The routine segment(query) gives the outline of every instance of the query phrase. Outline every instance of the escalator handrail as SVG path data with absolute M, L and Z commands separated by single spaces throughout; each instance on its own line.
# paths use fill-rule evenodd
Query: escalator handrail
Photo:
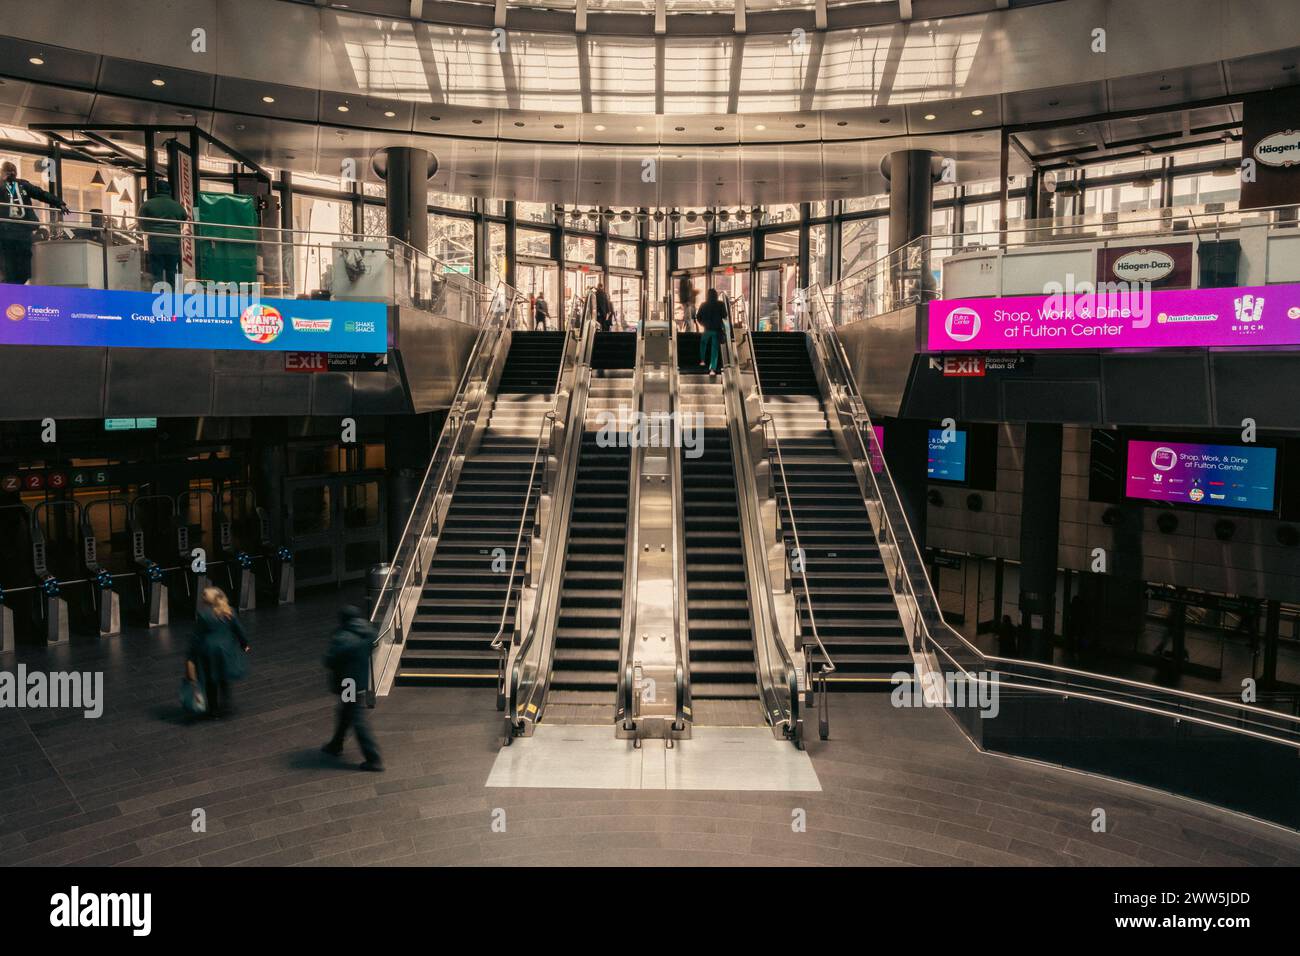
M 438 502 L 444 495 L 453 474 L 457 451 L 474 428 L 472 418 L 468 413 L 470 387 L 477 381 L 486 383 L 487 368 L 478 371 L 485 358 L 493 353 L 500 338 L 510 328 L 512 311 L 521 298 L 518 292 L 502 283 L 497 287 L 508 304 L 488 322 L 480 326 L 463 371 L 444 426 L 436 443 L 412 507 L 393 552 L 395 556 L 402 552 L 404 543 L 416 532 L 413 528 L 420 502 L 427 498 L 431 502 L 416 540 L 424 542 L 438 512 Z M 421 561 L 407 561 L 404 567 L 390 566 L 382 585 L 379 598 L 368 617 L 372 626 L 384 605 L 384 595 L 396 594 L 395 602 L 400 603 L 401 596 L 411 584 L 411 577 L 420 569 Z M 377 627 L 372 646 L 377 647 L 399 624 L 398 604 L 394 603 L 392 614 Z M 435 467 L 439 466 L 440 456 L 442 464 L 434 486 L 429 490 Z M 372 654 L 371 675 L 371 691 L 375 690 L 375 674 Z M 393 588 L 394 575 L 401 573 L 401 584 Z
M 760 420 L 766 437 L 770 425 L 771 445 L 775 454 L 782 487 L 786 496 L 789 523 L 797 553 L 801 559 L 799 563 L 799 577 L 809 614 L 809 622 L 813 639 L 822 655 L 822 677 L 835 671 L 836 667 L 819 634 L 809 585 L 807 581 L 803 558 L 805 554 L 801 546 L 793 503 L 788 485 L 783 454 L 774 420 L 766 408 L 766 400 L 761 381 L 760 363 L 755 358 L 754 365 L 755 387 L 760 406 L 764 411 Z M 788 563 L 789 555 L 783 553 L 783 561 Z
M 577 465 L 581 451 L 591 371 L 590 367 L 595 324 L 589 314 L 575 331 L 579 340 L 574 367 L 574 385 L 570 400 L 556 492 L 552 502 L 553 518 L 546 537 L 541 573 L 531 620 L 510 666 L 509 680 L 504 681 L 505 709 L 512 733 L 517 732 L 525 721 L 535 722 L 540 718 L 550 680 L 559 596 L 568 553 Z M 544 613 L 543 609 L 553 604 L 556 614 Z
M 674 448 L 670 458 L 671 519 L 673 524 L 673 580 L 675 605 L 677 609 L 675 626 L 676 692 L 676 724 L 683 728 L 686 721 L 693 720 L 693 704 L 691 688 L 689 616 L 689 585 L 687 577 L 687 556 L 685 534 L 685 511 L 682 449 Z M 670 413 L 670 421 L 682 422 L 682 406 L 680 388 L 679 341 L 675 323 L 669 322 L 669 357 L 668 361 Z
M 640 534 L 639 507 L 642 464 L 644 460 L 644 450 L 639 442 L 634 443 L 629 440 L 630 450 L 628 480 L 627 525 L 625 536 L 624 569 L 622 586 L 623 604 L 621 622 L 618 680 L 615 698 L 615 723 L 625 726 L 634 719 L 637 712 L 636 704 L 635 659 L 637 615 L 637 588 L 639 580 L 639 566 Z M 644 330 L 639 328 L 636 332 L 636 354 L 631 405 L 634 412 L 641 412 L 644 392 Z
M 970 680 L 984 680 L 968 670 L 932 633 L 930 622 L 920 612 L 922 597 L 928 599 L 946 636 L 958 642 L 979 661 L 1037 669 L 1062 675 L 1062 683 L 1075 679 L 1074 688 L 1084 681 L 1098 691 L 1097 685 L 1113 685 L 1117 689 L 1109 692 L 1119 697 L 1126 693 L 1125 688 L 1140 690 L 1158 699 L 1162 695 L 1201 705 L 1210 704 L 1242 714 L 1256 714 L 1280 721 L 1289 721 L 1296 725 L 1296 733 L 1300 735 L 1300 717 L 1236 702 L 1229 702 L 1209 696 L 1143 682 L 1044 663 L 1020 661 L 989 654 L 981 650 L 948 623 L 939 610 L 939 603 L 928 574 L 924 573 L 923 555 L 916 542 L 909 523 L 902 521 L 906 528 L 906 540 L 910 545 L 922 578 L 924 591 L 920 591 L 900 552 L 897 557 L 916 609 L 916 622 L 926 633 L 928 645 L 942 653 Z M 829 320 L 829 307 L 821 286 L 812 286 L 809 291 L 815 291 L 822 304 L 819 320 L 814 319 L 815 336 L 823 344 L 830 343 L 827 349 L 839 367 L 839 373 L 845 397 L 855 400 L 856 407 L 850 411 L 855 439 L 863 452 L 864 470 L 881 506 L 879 512 L 890 537 L 896 542 L 902 541 L 887 508 L 884 504 L 887 490 L 902 515 L 902 501 L 883 453 L 879 453 L 882 482 L 871 467 L 870 444 L 863 439 L 863 433 L 873 434 L 870 416 L 866 409 L 842 343 Z M 1170 715 L 1168 710 L 1143 705 L 1153 712 Z M 1049 685 L 1028 685 L 1046 691 L 1053 690 Z M 1215 724 L 1230 730 L 1242 729 L 1220 724 Z M 1114 699 L 1115 704 L 1135 705 Z M 1279 737 L 1279 742 L 1296 743 Z M 1070 694 L 1078 694 L 1078 690 L 1069 690 Z M 1220 719 L 1232 719 L 1228 714 Z M 1002 681 L 1003 686 L 1014 686 Z
M 797 666 L 780 633 L 779 616 L 776 610 L 759 505 L 748 436 L 752 428 L 745 405 L 739 364 L 740 355 L 734 330 L 730 321 L 727 325 L 728 363 L 724 368 L 724 385 L 738 508 L 746 567 L 746 580 L 756 631 L 755 640 L 762 653 L 755 655 L 755 663 L 766 716 L 773 725 L 784 723 L 786 736 L 799 745 L 800 707 Z M 770 656 L 774 647 L 782 671 L 778 672 Z

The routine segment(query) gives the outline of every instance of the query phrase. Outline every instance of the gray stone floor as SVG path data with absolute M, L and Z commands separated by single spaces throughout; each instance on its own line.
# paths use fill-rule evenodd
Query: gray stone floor
M 149 634 L 137 630 L 102 644 L 82 640 L 56 652 L 22 648 L 16 657 L 30 668 L 103 670 L 107 705 L 98 721 L 70 711 L 0 709 L 0 860 L 10 865 L 365 865 L 369 864 L 844 865 L 1199 865 L 1300 864 L 1300 835 L 1186 801 L 1100 779 L 973 752 L 946 715 L 932 710 L 894 711 L 883 695 L 845 695 L 832 700 L 832 741 L 809 745 L 822 793 L 711 791 L 487 789 L 501 725 L 490 692 L 399 688 L 372 713 L 390 771 L 381 775 L 359 773 L 354 743 L 345 762 L 330 761 L 316 749 L 329 734 L 332 705 L 318 659 L 340 595 L 330 594 L 290 607 L 257 611 L 246 620 L 255 649 L 250 678 L 237 687 L 237 713 L 222 722 L 183 723 L 175 700 L 187 628 Z M 1107 833 L 1091 832 L 1094 808 L 1107 811 Z M 193 811 L 205 811 L 207 832 L 192 832 Z

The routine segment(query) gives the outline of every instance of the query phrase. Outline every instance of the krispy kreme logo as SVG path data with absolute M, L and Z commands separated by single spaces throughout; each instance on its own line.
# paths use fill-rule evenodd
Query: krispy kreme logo
M 261 304 L 255 304 L 245 309 L 240 316 L 240 327 L 246 337 L 251 341 L 258 344 L 269 344 L 279 337 L 284 329 L 284 321 L 280 312 L 272 306 Z

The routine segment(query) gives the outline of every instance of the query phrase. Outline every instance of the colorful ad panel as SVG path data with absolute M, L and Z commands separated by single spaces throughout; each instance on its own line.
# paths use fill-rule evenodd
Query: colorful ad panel
M 1066 291 L 1054 295 L 935 300 L 928 307 L 927 349 L 935 352 L 1058 349 L 1160 348 L 1300 345 L 1300 284 L 1281 284 L 1261 287 L 1190 289 L 1136 289 L 1119 292 Z
M 1274 510 L 1277 467 L 1277 448 L 1130 440 L 1128 444 L 1126 472 L 1126 495 L 1131 498 L 1179 504 L 1254 510 L 1270 512 Z
M 331 301 L 266 298 L 209 291 L 181 294 L 0 284 L 0 345 L 79 346 L 291 352 L 335 352 L 384 353 L 388 350 L 387 305 L 381 302 Z
M 944 429 L 929 429 L 928 441 L 927 475 L 930 479 L 943 481 L 964 482 L 966 477 L 967 432 L 959 430 L 945 437 Z

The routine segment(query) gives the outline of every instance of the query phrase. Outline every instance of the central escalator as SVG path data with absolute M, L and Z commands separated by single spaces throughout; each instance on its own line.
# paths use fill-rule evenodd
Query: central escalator
M 577 464 L 567 550 L 555 635 L 555 647 L 544 718 L 547 723 L 605 724 L 611 719 L 617 686 L 624 600 L 631 455 L 624 428 L 633 400 L 636 333 L 598 332 L 594 335 L 591 364 L 593 375 L 587 400 L 583 436 Z
M 745 557 L 737 498 L 737 482 L 727 418 L 723 379 L 707 375 L 705 368 L 697 363 L 699 334 L 678 333 L 679 408 L 685 420 L 703 425 L 698 446 L 680 448 L 682 471 L 690 683 L 696 724 L 749 724 L 760 720 L 753 629 L 750 614 Z
M 816 633 L 836 666 L 827 683 L 832 690 L 890 691 L 895 673 L 913 674 L 914 664 L 854 468 L 838 449 L 826 418 L 805 334 L 801 333 L 753 333 L 751 340 L 766 412 L 771 415 L 781 454 L 772 467 L 787 555 L 796 548 L 792 530 L 797 529 L 802 561 L 810 601 L 799 586 L 794 589 L 801 631 L 810 640 L 815 620 Z M 822 656 L 814 643 L 805 642 L 804 650 L 816 665 Z
M 497 686 L 499 653 L 490 646 L 503 626 L 502 611 L 511 577 L 504 566 L 512 562 L 522 518 L 526 526 L 534 520 L 540 477 L 532 466 L 538 435 L 550 410 L 565 343 L 564 332 L 514 332 L 480 445 L 467 457 L 449 506 L 398 667 L 396 682 L 403 685 L 458 686 Z M 513 628 L 518 603 L 513 596 L 503 622 Z M 519 561 L 526 562 L 529 538 L 524 536 Z

